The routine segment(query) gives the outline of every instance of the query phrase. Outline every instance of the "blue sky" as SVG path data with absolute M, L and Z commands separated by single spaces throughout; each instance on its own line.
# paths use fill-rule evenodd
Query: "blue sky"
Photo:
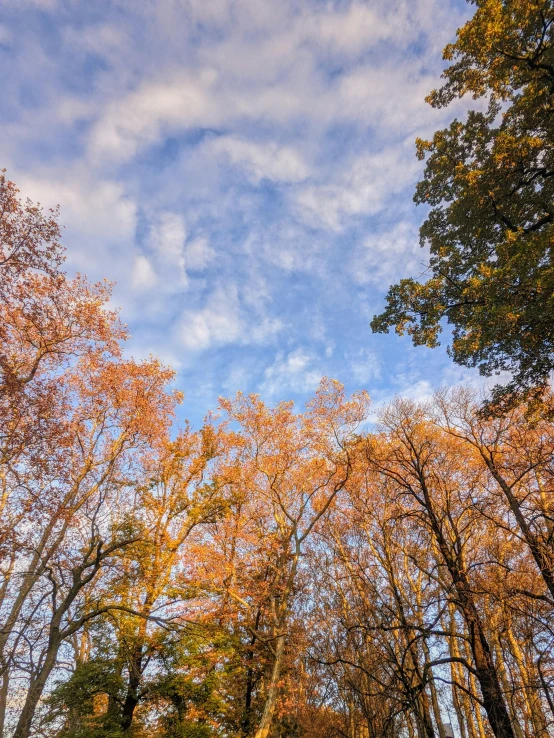
M 418 245 L 418 227 L 425 213 L 412 204 L 413 187 L 423 169 L 413 150 L 415 136 L 427 136 L 461 110 L 433 111 L 423 97 L 440 83 L 441 51 L 471 10 L 460 0 L 317 0 L 4 0 L 0 12 L 0 162 L 24 194 L 49 206 L 60 203 L 69 271 L 117 281 L 114 298 L 134 336 L 128 350 L 137 357 L 154 353 L 178 369 L 178 385 L 187 395 L 182 412 L 196 424 L 221 395 L 257 391 L 270 403 L 289 398 L 301 402 L 312 393 L 322 375 L 338 378 L 350 391 L 367 387 L 377 406 L 395 394 L 424 397 L 436 386 L 476 380 L 475 373 L 454 366 L 443 351 L 412 347 L 408 338 L 372 335 L 368 321 L 381 308 L 388 285 L 403 276 L 421 274 L 427 254 Z

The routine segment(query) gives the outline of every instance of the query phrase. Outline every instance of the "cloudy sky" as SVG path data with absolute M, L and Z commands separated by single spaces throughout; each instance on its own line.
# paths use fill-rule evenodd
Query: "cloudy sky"
M 423 397 L 433 386 L 472 379 L 472 374 L 453 366 L 443 350 L 414 349 L 406 337 L 372 335 L 368 321 L 381 308 L 388 285 L 402 276 L 422 274 L 426 257 L 418 244 L 417 231 L 425 212 L 412 204 L 413 187 L 423 169 L 415 157 L 414 140 L 445 124 L 456 111 L 432 111 L 423 98 L 440 81 L 441 51 L 471 10 L 460 0 L 2 0 L 0 11 L 0 164 L 26 195 L 46 205 L 60 203 L 69 271 L 117 281 L 113 297 L 134 335 L 128 351 L 138 357 L 154 352 L 178 370 L 178 386 L 187 393 L 183 413 L 197 422 L 219 397 L 239 390 L 259 392 L 270 402 L 291 398 L 303 402 L 324 374 L 340 379 L 350 390 L 368 388 L 377 404 L 398 393 Z

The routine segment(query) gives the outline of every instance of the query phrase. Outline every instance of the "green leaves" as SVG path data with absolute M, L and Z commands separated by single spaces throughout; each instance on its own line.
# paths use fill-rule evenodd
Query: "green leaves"
M 432 207 L 420 230 L 421 244 L 430 250 L 429 281 L 403 280 L 388 291 L 386 311 L 372 319 L 373 332 L 385 332 L 391 327 L 411 335 L 415 345 L 435 346 L 445 322 L 453 327 L 453 339 L 449 350 L 456 363 L 478 367 L 484 376 L 508 370 L 514 376 L 505 393 L 520 392 L 545 384 L 554 364 L 554 3 L 524 0 L 477 0 L 477 13 L 458 33 L 458 41 L 445 49 L 445 58 L 455 62 L 445 70 L 446 85 L 432 92 L 427 102 L 439 108 L 468 93 L 475 98 L 488 97 L 488 111 L 470 111 L 464 123 L 455 119 L 448 128 L 436 132 L 431 141 L 416 141 L 418 158 L 427 160 L 423 179 L 416 187 L 414 202 Z
M 114 702 L 121 701 L 124 691 L 124 682 L 116 660 L 101 657 L 78 665 L 69 679 L 59 684 L 48 699 L 49 714 L 48 721 L 55 724 L 61 722 L 63 727 L 55 734 L 60 738 L 120 738 L 123 734 L 117 714 L 110 706 Z

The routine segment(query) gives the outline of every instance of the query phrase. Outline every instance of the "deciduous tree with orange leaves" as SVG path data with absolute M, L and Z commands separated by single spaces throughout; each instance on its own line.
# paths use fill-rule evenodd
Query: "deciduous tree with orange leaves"
M 446 738 L 448 721 L 462 738 L 547 738 L 554 725 L 553 456 L 554 425 L 550 392 L 486 418 L 475 394 L 463 389 L 440 391 L 431 402 L 419 404 L 400 399 L 381 409 L 377 422 L 366 424 L 370 397 L 363 391 L 348 397 L 339 381 L 324 378 L 303 410 L 286 401 L 270 407 L 256 394 L 224 399 L 199 430 L 175 423 L 175 407 L 182 395 L 171 388 L 175 373 L 153 358 L 139 362 L 122 355 L 125 328 L 107 304 L 111 286 L 65 276 L 57 214 L 20 201 L 15 186 L 3 177 L 0 181 L 1 286 L 0 407 L 0 717 L 2 734 L 14 738 L 334 738 Z

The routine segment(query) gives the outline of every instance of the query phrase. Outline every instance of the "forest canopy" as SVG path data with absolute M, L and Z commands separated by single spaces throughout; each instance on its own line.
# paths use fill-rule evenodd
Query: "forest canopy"
M 369 397 L 362 391 L 348 398 L 341 383 L 325 378 L 302 412 L 286 401 L 269 408 L 257 394 L 221 399 L 218 410 L 199 430 L 177 424 L 174 411 L 182 396 L 172 389 L 173 372 L 154 359 L 136 361 L 123 355 L 126 328 L 107 306 L 111 286 L 64 275 L 57 214 L 20 200 L 16 187 L 3 175 L 0 180 L 1 246 L 0 460 L 2 489 L 0 619 L 0 715 L 2 734 L 20 738 L 161 738 L 227 736 L 445 738 L 451 723 L 464 738 L 547 738 L 554 723 L 554 432 L 552 395 L 494 418 L 483 418 L 477 396 L 464 389 L 444 391 L 426 405 L 399 399 L 381 411 L 378 425 L 368 425 Z
M 408 331 L 416 345 L 436 346 L 445 322 L 453 328 L 451 357 L 488 375 L 507 370 L 512 378 L 494 397 L 503 400 L 493 413 L 483 412 L 484 394 L 465 387 L 443 388 L 425 402 L 399 397 L 374 409 L 365 389 L 349 395 L 339 381 L 324 377 L 303 408 L 284 400 L 272 406 L 256 393 L 222 397 L 198 428 L 180 419 L 175 371 L 156 358 L 133 359 L 128 329 L 111 305 L 112 284 L 66 274 L 58 212 L 24 199 L 3 170 L 0 179 L 0 736 L 19 738 L 454 738 L 548 738 L 554 732 L 554 395 L 548 379 L 554 365 L 554 128 L 554 5 L 544 0 L 474 0 L 475 12 L 445 51 L 444 85 L 427 99 L 437 109 L 469 94 L 477 103 L 466 117 L 416 144 L 426 168 L 414 200 L 429 207 L 420 234 L 430 253 L 427 282 L 408 278 L 390 288 L 384 312 L 372 320 L 373 331 Z M 196 262 L 209 258 L 203 246 Z

